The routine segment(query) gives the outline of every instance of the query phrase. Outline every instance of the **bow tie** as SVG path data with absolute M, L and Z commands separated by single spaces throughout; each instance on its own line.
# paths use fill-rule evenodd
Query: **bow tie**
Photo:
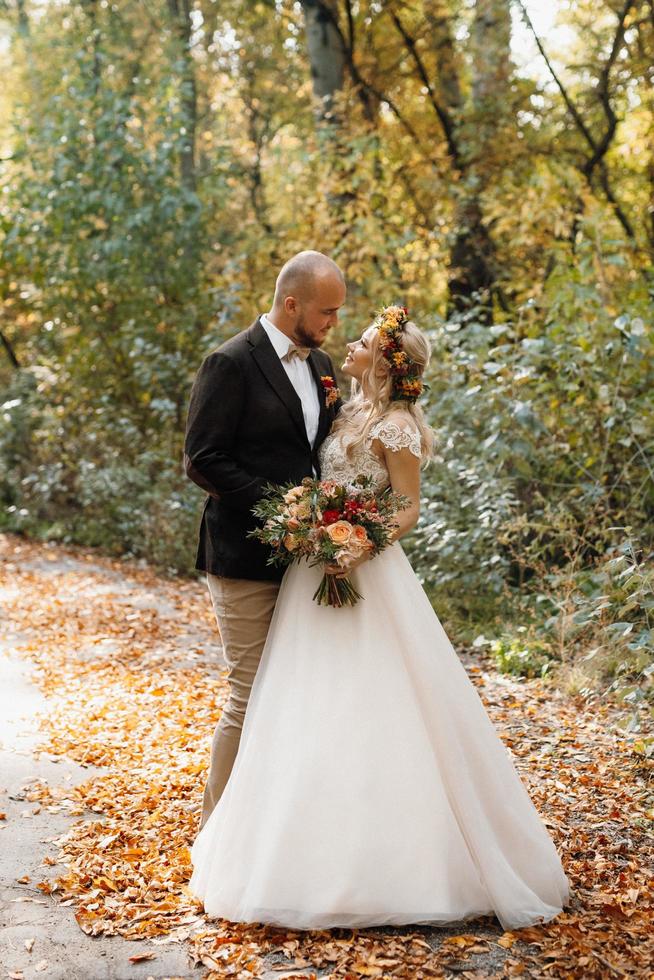
M 302 347 L 295 345 L 290 345 L 285 356 L 289 361 L 296 357 L 300 358 L 302 360 L 306 360 L 312 349 L 307 347 Z

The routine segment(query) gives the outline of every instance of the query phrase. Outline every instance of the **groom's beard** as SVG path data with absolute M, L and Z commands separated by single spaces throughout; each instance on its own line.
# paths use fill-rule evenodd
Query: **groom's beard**
M 321 346 L 322 341 L 319 341 L 312 337 L 306 332 L 305 319 L 301 314 L 300 317 L 294 328 L 294 337 L 295 343 L 299 346 L 315 349 Z

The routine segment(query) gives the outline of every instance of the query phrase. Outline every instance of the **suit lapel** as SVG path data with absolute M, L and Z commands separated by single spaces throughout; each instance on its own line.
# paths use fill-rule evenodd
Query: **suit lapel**
M 304 439 L 308 442 L 301 401 L 282 365 L 280 360 L 258 318 L 248 332 L 248 340 L 252 348 L 252 354 L 259 368 L 270 385 L 283 403 Z M 321 404 L 321 413 L 324 408 Z
M 316 353 L 317 352 L 313 351 L 309 354 L 308 360 L 315 382 L 317 386 L 320 409 L 318 428 L 314 445 L 318 447 L 324 439 L 330 424 L 329 413 L 326 404 L 326 394 L 321 379 L 321 374 Z

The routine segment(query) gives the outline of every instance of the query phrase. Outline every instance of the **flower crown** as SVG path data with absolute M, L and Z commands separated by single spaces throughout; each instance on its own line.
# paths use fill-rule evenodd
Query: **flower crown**
M 402 335 L 406 324 L 409 320 L 407 307 L 392 305 L 383 308 L 377 313 L 374 323 L 379 333 L 379 346 L 383 356 L 388 365 L 392 380 L 391 401 L 403 400 L 414 403 L 423 392 L 424 385 L 419 367 L 406 353 L 402 348 Z

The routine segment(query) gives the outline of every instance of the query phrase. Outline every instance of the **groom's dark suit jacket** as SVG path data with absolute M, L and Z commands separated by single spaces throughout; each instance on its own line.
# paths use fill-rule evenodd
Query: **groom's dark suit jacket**
M 328 408 L 320 376 L 335 376 L 329 355 L 317 349 L 309 353 L 308 362 L 318 390 L 320 405 L 319 427 L 313 448 L 309 445 L 300 400 L 258 318 L 251 327 L 226 342 L 204 359 L 193 384 L 188 415 L 184 455 L 186 475 L 209 494 L 202 514 L 196 569 L 231 578 L 280 581 L 284 569 L 265 564 L 271 551 L 259 541 L 245 537 L 258 524 L 250 509 L 261 497 L 265 483 L 300 483 L 305 476 L 312 476 L 312 464 L 321 475 L 317 452 L 342 404 L 340 400 Z

